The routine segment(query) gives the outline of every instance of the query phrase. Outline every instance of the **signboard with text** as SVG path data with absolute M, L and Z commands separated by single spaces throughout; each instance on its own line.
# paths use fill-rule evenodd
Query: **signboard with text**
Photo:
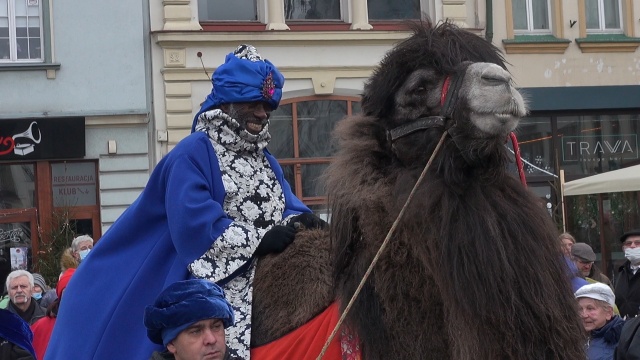
M 83 158 L 85 154 L 85 119 L 81 117 L 70 117 L 66 118 L 11 119 L 0 119 L 0 161 L 7 160 L 29 160 Z
M 97 201 L 96 191 L 97 187 L 96 178 L 96 170 L 95 163 L 91 162 L 67 162 L 63 163 L 52 163 L 51 167 L 53 198 L 54 206 L 59 207 L 65 206 L 69 207 L 78 206 L 89 206 L 96 205 Z
M 625 160 L 639 159 L 638 146 L 638 134 L 618 134 L 620 135 L 596 136 L 562 136 L 562 150 L 563 162 L 567 163 L 576 162 L 588 162 L 611 161 L 621 162 Z

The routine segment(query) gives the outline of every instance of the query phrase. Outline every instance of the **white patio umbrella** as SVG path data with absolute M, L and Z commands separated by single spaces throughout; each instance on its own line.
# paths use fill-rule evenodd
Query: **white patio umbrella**
M 640 191 L 640 165 L 636 165 L 625 168 L 591 176 L 576 180 L 564 183 L 564 188 L 563 195 L 566 196 L 592 194 L 631 191 Z

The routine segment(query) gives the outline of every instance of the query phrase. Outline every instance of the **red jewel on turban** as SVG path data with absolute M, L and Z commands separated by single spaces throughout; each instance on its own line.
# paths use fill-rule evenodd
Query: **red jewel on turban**
M 273 80 L 273 76 L 270 72 L 269 74 L 265 79 L 263 83 L 262 90 L 262 95 L 265 99 L 270 100 L 274 94 L 275 92 L 275 84 Z

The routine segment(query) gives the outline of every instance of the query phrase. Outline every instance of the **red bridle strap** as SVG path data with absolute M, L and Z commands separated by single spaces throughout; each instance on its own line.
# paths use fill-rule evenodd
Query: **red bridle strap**
M 443 106 L 444 106 L 446 99 L 446 97 L 448 93 L 451 80 L 451 76 L 447 76 L 444 81 L 441 94 L 441 98 L 440 105 Z

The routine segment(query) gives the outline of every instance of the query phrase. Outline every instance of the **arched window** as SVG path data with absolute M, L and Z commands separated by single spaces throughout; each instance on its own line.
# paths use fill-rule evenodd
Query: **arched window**
M 321 176 L 335 152 L 335 148 L 331 134 L 336 123 L 348 115 L 360 112 L 360 99 L 356 97 L 333 96 L 323 97 L 314 96 L 293 99 L 283 100 L 278 109 L 271 114 L 270 131 L 272 138 L 268 148 L 271 153 L 276 157 L 284 170 L 285 176 L 295 194 L 306 204 L 316 211 L 322 211 L 326 206 L 326 198 L 324 186 Z

